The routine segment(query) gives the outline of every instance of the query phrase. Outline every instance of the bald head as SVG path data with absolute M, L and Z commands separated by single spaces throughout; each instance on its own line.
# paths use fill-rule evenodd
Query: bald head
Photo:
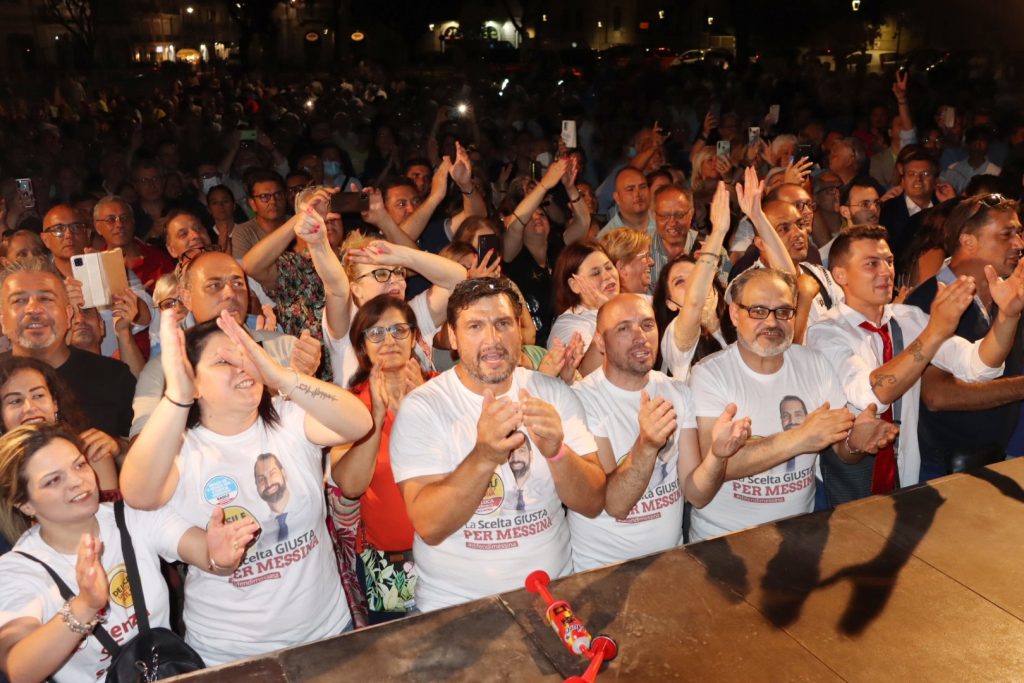
M 65 204 L 59 204 L 48 210 L 43 219 L 42 244 L 53 254 L 55 259 L 66 262 L 73 256 L 83 254 L 91 239 L 91 232 L 82 214 L 72 206 Z
M 632 383 L 646 377 L 655 363 L 659 339 L 657 325 L 651 304 L 643 297 L 637 294 L 620 294 L 605 303 L 598 311 L 597 332 L 594 341 L 604 356 L 604 370 L 608 380 L 622 388 L 633 389 Z

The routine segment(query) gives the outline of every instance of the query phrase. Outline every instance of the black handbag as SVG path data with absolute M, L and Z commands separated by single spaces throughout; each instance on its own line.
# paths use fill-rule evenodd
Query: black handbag
M 106 679 L 106 683 L 147 683 L 206 668 L 202 658 L 182 638 L 172 631 L 163 627 L 151 628 L 134 551 L 125 521 L 123 500 L 114 503 L 115 515 L 121 538 L 121 545 L 138 626 L 138 634 L 122 645 L 118 644 L 100 624 L 94 627 L 93 634 L 112 656 Z M 29 554 L 15 551 L 43 566 L 57 585 L 63 599 L 69 600 L 76 596 L 54 570 L 42 561 Z

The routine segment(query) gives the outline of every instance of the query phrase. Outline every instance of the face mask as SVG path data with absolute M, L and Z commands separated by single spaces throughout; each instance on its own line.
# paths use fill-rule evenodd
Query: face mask
M 222 184 L 222 180 L 220 175 L 215 175 L 208 178 L 203 178 L 201 181 L 201 187 L 203 195 L 207 195 L 213 187 Z
M 324 161 L 323 166 L 325 177 L 332 178 L 340 174 L 341 170 L 340 162 L 336 161 Z
M 538 162 L 543 166 L 548 167 L 552 162 L 552 157 L 551 153 L 547 152 L 543 152 L 537 155 L 536 160 Z

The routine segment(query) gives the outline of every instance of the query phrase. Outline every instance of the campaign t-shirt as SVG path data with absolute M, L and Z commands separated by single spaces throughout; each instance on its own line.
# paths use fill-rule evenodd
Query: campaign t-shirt
M 329 326 L 325 309 L 322 313 L 321 321 L 324 342 L 334 374 L 334 383 L 345 388 L 350 388 L 350 381 L 360 366 L 348 332 L 340 338 L 335 337 Z M 434 324 L 428 301 L 428 292 L 424 292 L 407 301 L 414 313 L 421 340 L 421 344 L 413 349 L 425 369 L 432 367 L 431 359 L 433 339 L 439 328 Z M 358 309 L 353 301 L 350 306 L 351 320 L 355 318 Z
M 191 525 L 167 508 L 151 512 L 138 511 L 125 506 L 125 518 L 135 553 L 151 627 L 169 627 L 169 609 L 167 585 L 161 573 L 159 557 L 178 561 L 177 549 L 179 540 Z M 0 627 L 18 618 L 30 617 L 44 624 L 57 615 L 64 603 L 57 586 L 43 567 L 14 551 L 0 557 Z M 118 531 L 112 504 L 101 504 L 96 515 L 103 549 L 101 563 L 106 572 L 109 585 L 108 617 L 104 628 L 119 645 L 137 636 L 138 628 Z M 104 680 L 111 658 L 95 636 L 91 635 L 84 639 L 74 654 L 52 678 L 59 683 Z M 77 559 L 76 554 L 60 554 L 43 540 L 38 526 L 33 526 L 21 536 L 13 549 L 27 553 L 48 564 L 64 581 L 74 593 L 78 593 L 75 567 Z
M 230 436 L 217 434 L 201 426 L 188 430 L 176 464 L 180 480 L 169 506 L 193 524 L 204 527 L 216 505 L 223 505 L 227 521 L 248 516 L 259 523 L 261 532 L 234 573 L 224 577 L 202 572 L 189 572 L 186 582 L 184 616 L 187 629 L 186 639 L 209 666 L 335 635 L 346 629 L 352 620 L 342 590 L 333 548 L 326 526 L 326 508 L 320 447 L 305 439 L 304 411 L 292 402 L 277 398 L 273 401 L 282 421 L 278 427 L 269 427 L 260 419 L 242 433 Z
M 690 382 L 693 392 L 698 417 L 717 418 L 729 403 L 737 403 L 737 418 L 751 417 L 751 439 L 765 438 L 800 425 L 809 413 L 828 401 L 832 408 L 845 407 L 846 399 L 833 369 L 821 354 L 794 344 L 783 355 L 783 367 L 773 374 L 759 374 L 749 368 L 740 355 L 737 345 L 733 344 L 694 366 Z M 815 468 L 817 452 L 798 455 L 764 472 L 725 483 L 711 502 L 702 509 L 692 509 L 690 541 L 701 540 L 813 510 L 815 490 Z
M 497 466 L 472 518 L 461 528 L 439 544 L 431 547 L 416 534 L 413 549 L 419 575 L 416 591 L 417 606 L 425 612 L 521 587 L 528 573 L 541 568 L 554 578 L 570 572 L 569 533 L 562 504 L 559 498 L 546 459 L 528 437 L 525 446 L 512 452 L 508 462 Z M 391 431 L 391 464 L 396 482 L 423 476 L 451 474 L 477 444 L 477 424 L 484 399 L 464 386 L 453 368 L 413 391 L 403 401 Z M 553 405 L 561 417 L 565 444 L 579 455 L 596 452 L 595 441 L 587 428 L 582 406 L 563 381 L 521 368 L 514 369 L 510 390 L 502 395 L 516 402 L 523 387 L 533 396 Z
M 660 342 L 660 348 L 663 359 L 663 369 L 671 372 L 673 378 L 679 379 L 685 382 L 689 379 L 691 365 L 698 345 L 696 340 L 689 350 L 685 351 L 679 350 L 675 342 L 675 330 L 680 318 L 676 315 L 666 327 Z
M 680 430 L 696 428 L 695 409 L 689 389 L 682 381 L 670 378 L 659 372 L 651 371 L 645 389 L 651 398 L 661 396 L 672 403 L 676 411 L 677 429 L 660 450 L 647 488 L 625 519 L 619 520 L 602 511 L 595 519 L 570 511 L 568 515 L 574 571 L 581 571 L 672 548 L 682 543 L 683 502 L 678 477 Z M 585 409 L 588 426 L 595 437 L 603 437 L 609 440 L 617 465 L 623 461 L 633 446 L 639 434 L 640 391 L 623 390 L 607 380 L 603 368 L 599 368 L 572 387 Z

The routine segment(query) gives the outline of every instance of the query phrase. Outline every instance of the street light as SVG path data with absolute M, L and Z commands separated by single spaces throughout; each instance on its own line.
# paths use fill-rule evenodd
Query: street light
M 714 23 L 714 17 L 709 15 L 707 18 L 707 22 L 708 26 L 712 26 Z
M 861 0 L 851 0 L 851 7 L 853 12 L 858 12 L 860 8 L 861 4 Z
M 193 14 L 195 10 L 194 9 L 192 6 L 188 6 L 185 10 L 187 14 L 191 15 L 192 14 Z

